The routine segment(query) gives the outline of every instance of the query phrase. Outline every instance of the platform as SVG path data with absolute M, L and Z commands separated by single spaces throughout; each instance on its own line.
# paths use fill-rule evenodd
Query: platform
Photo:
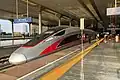
M 77 64 L 72 64 L 73 66 L 71 67 L 67 65 L 70 64 L 67 62 L 73 61 L 73 63 L 75 62 L 74 58 L 76 59 L 81 58 L 81 57 L 82 56 L 77 54 L 81 51 L 79 50 L 74 53 L 74 54 L 72 53 L 70 57 L 68 57 L 64 60 L 65 59 L 61 59 L 62 62 L 57 62 L 56 60 L 60 59 L 60 58 L 65 56 L 69 54 L 70 54 L 70 52 L 74 52 L 75 50 L 80 48 L 80 45 L 79 45 L 61 51 L 48 56 L 46 56 L 42 58 L 35 60 L 25 64 L 16 66 L 7 70 L 0 74 L 1 76 L 0 80 L 1 79 L 6 79 L 10 77 L 11 78 L 12 78 L 11 80 L 17 79 L 18 80 L 26 80 L 31 79 L 34 77 L 35 80 L 44 80 L 50 79 L 53 80 L 81 80 L 81 75 L 80 77 L 81 71 L 81 61 L 78 61 Z M 99 45 L 95 43 L 91 45 L 89 44 L 85 44 L 84 46 L 86 47 L 84 51 L 88 53 L 85 54 L 84 61 L 84 70 L 83 68 L 84 74 L 84 80 L 120 80 L 120 47 L 120 43 L 115 43 L 114 41 L 110 41 L 106 43 L 103 42 Z M 66 68 L 66 63 L 68 68 L 69 67 L 70 67 L 69 69 L 65 70 Z M 77 57 L 73 57 L 77 55 L 79 56 Z M 37 71 L 41 69 L 41 71 L 39 72 Z M 34 71 L 36 73 L 33 75 Z M 46 65 L 46 68 L 42 68 L 45 67 Z M 39 75 L 41 76 L 37 76 L 36 75 Z M 36 79 L 35 78 L 35 76 L 36 76 Z M 96 46 L 98 47 L 95 47 Z M 55 62 L 57 63 L 54 63 Z M 47 66 L 48 65 L 50 66 Z M 31 68 L 28 68 L 29 67 Z M 24 71 L 21 71 L 22 70 Z M 32 76 L 29 76 L 30 75 Z M 5 76 L 7 77 L 4 77 Z
M 119 74 L 120 70 L 119 72 L 120 68 L 120 43 L 116 43 L 111 41 L 107 43 L 102 43 L 89 53 L 84 59 L 84 80 L 120 80 L 120 72 Z M 77 64 L 73 66 L 70 70 L 63 75 L 59 80 L 79 80 L 81 79 L 80 76 L 81 63 L 79 61 Z

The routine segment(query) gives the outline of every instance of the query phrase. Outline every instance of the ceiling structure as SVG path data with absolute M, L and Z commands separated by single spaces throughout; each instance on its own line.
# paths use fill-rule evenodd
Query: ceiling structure
M 40 10 L 42 10 L 42 23 L 44 24 L 57 25 L 58 23 L 59 17 L 61 17 L 62 24 L 69 24 L 69 21 L 72 21 L 72 24 L 76 24 L 75 25 L 79 23 L 79 19 L 83 17 L 88 21 L 87 23 L 91 24 L 95 21 L 105 25 L 108 25 L 109 21 L 108 19 L 109 19 L 106 15 L 106 8 L 111 6 L 108 5 L 110 4 L 114 4 L 114 0 L 103 0 L 105 1 L 97 0 L 28 0 L 29 1 L 29 5 L 28 9 L 29 13 L 29 16 L 34 18 L 37 19 L 38 19 L 38 15 Z M 16 0 L 2 0 L 0 3 L 0 18 L 7 19 L 12 19 L 16 18 Z M 27 0 L 18 0 L 18 8 L 19 18 L 26 17 L 27 8 L 27 4 L 26 2 Z

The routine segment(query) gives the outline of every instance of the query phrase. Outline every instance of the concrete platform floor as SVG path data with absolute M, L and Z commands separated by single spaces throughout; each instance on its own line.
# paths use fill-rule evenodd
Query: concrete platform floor
M 119 72 L 120 68 L 120 43 L 109 42 L 107 43 L 102 43 L 89 53 L 88 54 L 84 59 L 84 80 L 120 80 L 120 72 L 119 74 L 120 70 Z M 70 70 L 63 75 L 59 80 L 81 80 L 80 75 L 81 69 L 80 71 L 81 67 L 81 62 L 78 62 L 77 64 L 73 66 Z

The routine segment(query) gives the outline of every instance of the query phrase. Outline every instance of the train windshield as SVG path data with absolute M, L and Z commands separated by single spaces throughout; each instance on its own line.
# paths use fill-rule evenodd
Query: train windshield
M 44 31 L 46 32 L 39 34 L 41 35 L 38 35 L 31 40 L 22 46 L 33 46 L 37 45 L 37 44 L 51 35 L 55 33 L 55 31 L 51 30 L 47 30 L 49 31 Z

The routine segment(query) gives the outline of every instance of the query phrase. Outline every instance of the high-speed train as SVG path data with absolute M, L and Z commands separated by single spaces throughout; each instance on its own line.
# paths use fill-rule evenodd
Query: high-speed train
M 44 32 L 39 35 L 38 35 L 29 41 L 25 44 L 23 45 L 15 51 L 10 55 L 9 60 L 10 63 L 15 65 L 18 64 L 24 63 L 26 62 L 34 59 L 41 56 L 47 55 L 55 51 L 59 50 L 63 48 L 69 47 L 76 44 L 80 44 L 81 40 L 81 36 L 80 32 L 81 34 L 79 27 L 56 27 L 54 28 L 48 29 L 48 30 Z M 96 39 L 95 38 L 96 33 L 94 31 L 86 29 L 83 30 L 85 31 L 83 31 L 86 37 L 87 38 L 83 41 L 87 41 L 88 40 L 88 36 L 90 36 L 92 41 L 92 39 Z

